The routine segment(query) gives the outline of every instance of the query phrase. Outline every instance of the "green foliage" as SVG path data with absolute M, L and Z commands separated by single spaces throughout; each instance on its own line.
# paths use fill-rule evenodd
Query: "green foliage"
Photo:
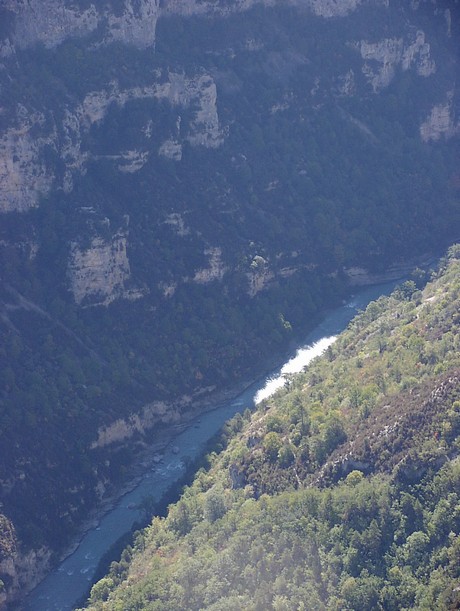
M 356 41 L 406 38 L 404 8 L 393 2 L 390 6 L 359 10 L 343 20 L 324 19 L 290 6 L 267 7 L 257 3 L 252 10 L 222 18 L 168 16 L 158 20 L 155 47 L 144 49 L 99 39 L 104 23 L 85 38 L 75 36 L 50 49 L 41 43 L 3 56 L 0 77 L 1 123 L 12 137 L 37 144 L 39 173 L 55 177 L 50 193 L 39 206 L 23 214 L 3 214 L 0 232 L 1 305 L 0 330 L 0 480 L 14 482 L 2 491 L 3 512 L 15 522 L 19 538 L 26 547 L 46 545 L 59 550 L 97 501 L 97 482 L 119 483 L 126 476 L 133 453 L 117 448 L 91 449 L 101 426 L 129 416 L 156 399 L 167 401 L 214 386 L 227 389 L 263 371 L 298 337 L 302 337 L 325 308 L 341 301 L 347 290 L 343 270 L 359 264 L 379 273 L 395 261 L 440 247 L 460 226 L 455 145 L 442 140 L 433 146 L 419 141 L 419 122 L 439 100 L 439 91 L 451 89 L 450 41 L 438 35 L 439 22 L 414 11 L 436 57 L 436 75 L 422 79 L 414 69 L 399 71 L 390 87 L 375 96 L 365 81 Z M 333 378 L 322 364 L 293 389 L 297 394 L 282 399 L 281 416 L 268 415 L 261 432 L 280 436 L 267 453 L 271 460 L 234 448 L 236 462 L 257 493 L 293 487 L 328 461 L 350 435 L 350 423 L 372 415 L 382 398 L 403 389 L 412 390 L 420 378 L 449 372 L 459 348 L 455 326 L 450 334 L 415 325 L 401 352 L 394 354 L 393 319 L 386 313 L 386 329 L 369 329 L 374 339 L 348 362 L 341 361 L 342 375 Z M 119 230 L 125 231 L 129 212 L 128 255 L 132 275 L 125 289 L 145 288 L 145 297 L 94 308 L 91 295 L 77 308 L 69 290 L 68 262 L 73 243 L 87 249 L 94 237 L 109 241 Z M 130 93 L 161 89 L 172 73 L 184 75 L 184 81 L 209 73 L 216 83 L 218 121 L 226 139 L 221 147 L 192 146 L 189 135 L 195 131 L 198 107 Z M 85 127 L 85 97 L 99 91 L 121 92 L 125 103 L 108 103 L 104 116 Z M 204 251 L 215 244 L 222 250 L 223 280 L 201 285 L 193 282 L 197 271 L 210 265 Z M 418 316 L 423 283 L 419 273 L 390 302 L 404 301 L 401 317 Z M 135 173 L 118 171 L 119 157 L 129 150 L 146 153 L 146 164 Z M 157 155 L 159 146 L 173 136 L 184 145 L 180 163 Z M 459 422 L 455 409 L 439 429 L 441 443 L 454 444 Z M 353 69 L 357 90 L 351 97 L 338 93 L 343 76 Z M 370 308 L 359 323 L 362 333 L 386 305 L 385 300 Z M 0 31 L 7 37 L 15 19 L 12 12 L 0 8 Z M 247 292 L 265 273 L 270 283 L 252 299 Z M 173 213 L 181 216 L 186 230 L 178 232 L 167 220 Z M 458 312 L 451 310 L 442 324 L 459 325 Z M 85 159 L 82 173 L 71 158 L 75 149 Z M 343 384 L 353 366 L 361 373 L 351 385 Z M 102 3 L 120 17 L 123 2 Z M 287 596 L 280 590 L 275 602 L 281 609 Z M 452 248 L 446 260 L 458 258 L 458 249 Z M 173 287 L 175 293 L 165 298 L 164 287 Z M 91 6 L 89 0 L 78 0 L 77 6 Z M 67 190 L 71 173 L 74 190 Z M 385 357 L 376 365 L 376 352 Z
M 279 451 L 280 451 L 282 444 L 279 436 L 276 432 L 272 431 L 266 434 L 263 440 L 263 448 L 266 453 L 269 460 L 273 462 L 277 460 Z
M 326 356 L 313 362 L 307 371 L 293 378 L 289 387 L 264 403 L 250 418 L 238 419 L 238 428 L 221 454 L 212 454 L 209 472 L 202 471 L 165 518 L 157 518 L 138 538 L 127 570 L 120 572 L 118 564 L 91 595 L 89 609 L 214 609 L 329 609 L 338 611 L 342 609 L 434 609 L 446 611 L 457 605 L 460 558 L 460 468 L 457 421 L 460 402 L 460 366 L 451 314 L 458 306 L 460 269 L 458 261 L 451 259 L 443 274 L 425 288 L 420 304 L 400 298 L 399 294 L 380 300 L 358 316 L 335 344 L 333 361 Z M 435 375 L 436 359 L 426 359 L 428 344 L 446 359 L 447 374 Z M 403 378 L 416 373 L 418 384 L 406 392 Z M 365 416 L 360 407 L 373 396 Z M 378 349 L 383 336 L 386 349 Z M 386 383 L 372 382 L 380 376 Z M 302 427 L 302 415 L 309 424 Z

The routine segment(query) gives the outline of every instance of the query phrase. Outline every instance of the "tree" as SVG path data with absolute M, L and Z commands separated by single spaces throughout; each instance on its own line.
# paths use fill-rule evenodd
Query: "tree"
M 275 462 L 278 458 L 278 454 L 282 444 L 278 433 L 271 431 L 264 436 L 263 443 L 263 447 L 268 457 L 271 462 Z
M 204 518 L 210 522 L 214 522 L 222 517 L 227 512 L 224 493 L 222 486 L 215 486 L 206 493 L 204 508 Z

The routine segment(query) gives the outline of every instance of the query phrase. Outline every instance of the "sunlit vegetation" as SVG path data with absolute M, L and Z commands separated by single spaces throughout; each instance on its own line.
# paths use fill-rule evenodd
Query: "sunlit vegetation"
M 158 399 L 169 402 L 210 389 L 232 391 L 266 371 L 317 323 L 323 311 L 341 302 L 350 291 L 346 270 L 356 266 L 381 274 L 393 264 L 443 247 L 459 236 L 458 145 L 455 139 L 421 142 L 420 125 L 435 105 L 448 100 L 453 87 L 457 51 L 456 10 L 452 5 L 452 37 L 447 37 L 445 16 L 428 3 L 362 3 L 346 18 L 324 19 L 283 2 L 272 8 L 258 3 L 250 10 L 223 18 L 167 16 L 158 20 L 155 46 L 145 49 L 101 39 L 103 23 L 86 38 L 71 37 L 54 48 L 42 44 L 3 53 L 0 74 L 1 135 L 17 143 L 18 158 L 7 161 L 27 169 L 36 154 L 37 172 L 50 178 L 51 192 L 26 213 L 2 213 L 0 231 L 0 509 L 14 525 L 22 552 L 45 545 L 57 556 L 105 491 L 112 491 L 126 480 L 138 447 L 159 433 L 157 429 L 103 449 L 91 449 L 100 427 L 141 412 L 143 406 Z M 407 398 L 416 386 L 452 370 L 458 345 L 453 312 L 426 329 L 423 321 L 446 297 L 419 305 L 422 271 L 389 300 L 376 303 L 355 324 L 354 335 L 344 340 L 292 387 L 291 394 L 266 403 L 250 426 L 254 446 L 232 445 L 234 469 L 256 496 L 297 488 L 324 467 L 323 479 L 336 477 L 327 461 L 386 400 L 402 391 Z M 130 273 L 125 290 L 139 289 L 142 299 L 116 299 L 108 306 L 92 306 L 100 295 L 87 295 L 78 306 L 69 287 L 72 244 L 86 250 L 95 236 L 108 242 L 118 230 L 126 234 Z M 437 68 L 429 78 L 397 64 L 393 81 L 376 95 L 366 78 L 358 41 L 403 39 L 406 47 L 422 28 Z M 216 111 L 223 141 L 217 149 L 191 144 L 189 136 L 201 102 L 195 91 L 189 104 L 132 93 L 166 83 L 173 73 L 193 82 L 207 74 L 217 89 Z M 125 92 L 124 103 L 111 101 L 91 124 L 82 109 L 87 95 L 111 96 L 114 91 Z M 208 248 L 221 250 L 222 277 L 201 285 L 194 281 L 197 272 L 209 266 Z M 119 170 L 119 155 L 141 154 L 146 164 L 132 173 Z M 178 138 L 183 150 L 180 162 L 158 154 L 163 142 Z M 15 9 L 0 9 L 0 35 L 6 36 L 13 24 Z M 438 435 L 449 441 L 456 428 L 455 413 Z M 254 273 L 268 272 L 257 293 L 250 291 Z M 353 89 L 345 93 L 341 86 L 350 70 L 354 75 Z M 98 3 L 120 15 L 123 1 Z M 173 214 L 183 219 L 183 233 L 166 221 Z M 396 325 L 413 317 L 402 338 Z M 90 0 L 80 0 L 71 5 L 89 8 Z M 67 170 L 72 176 L 72 189 L 64 179 Z M 398 321 L 388 309 L 401 312 Z M 370 60 L 377 71 L 381 62 Z
M 248 411 L 232 419 L 223 431 L 220 449 L 209 455 L 209 469 L 201 469 L 165 518 L 154 518 L 152 525 L 138 535 L 106 577 L 93 586 L 89 606 L 93 610 L 281 610 L 349 610 L 455 609 L 460 603 L 458 588 L 460 560 L 460 379 L 459 321 L 460 301 L 460 248 L 454 245 L 429 284 L 420 291 L 413 280 L 403 284 L 389 297 L 379 299 L 358 315 L 326 354 L 312 363 L 304 373 L 293 377 L 287 388 L 260 405 L 252 414 Z

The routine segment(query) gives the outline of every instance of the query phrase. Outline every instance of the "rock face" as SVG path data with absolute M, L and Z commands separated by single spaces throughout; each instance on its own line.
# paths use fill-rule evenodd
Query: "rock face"
M 211 76 L 202 74 L 191 77 L 176 73 L 170 73 L 166 81 L 142 87 L 122 90 L 115 81 L 111 83 L 111 88 L 88 93 L 80 104 L 73 108 L 65 108 L 62 121 L 58 124 L 53 121 L 50 129 L 44 113 L 31 112 L 21 105 L 17 106 L 15 126 L 7 129 L 0 140 L 0 212 L 24 212 L 37 205 L 41 197 L 48 195 L 53 185 L 59 186 L 69 193 L 73 188 L 75 178 L 85 173 L 88 161 L 106 159 L 118 163 L 119 172 L 138 172 L 145 164 L 152 153 L 179 160 L 181 159 L 183 142 L 187 142 L 194 147 L 218 148 L 224 141 L 224 131 L 220 125 L 217 109 L 217 95 L 216 86 Z M 183 129 L 184 134 L 173 134 L 178 140 L 171 139 L 162 142 L 157 150 L 140 150 L 120 151 L 110 155 L 92 155 L 88 150 L 82 150 L 82 143 L 93 126 L 103 121 L 111 104 L 115 104 L 122 108 L 131 101 L 144 99 L 163 100 L 175 107 L 186 109 L 193 108 L 189 122 Z M 45 157 L 46 150 L 50 150 L 64 162 L 64 172 L 60 182 L 55 170 Z M 151 147 L 153 143 L 148 144 L 149 137 L 144 137 L 145 145 Z M 181 120 L 179 116 L 176 130 L 180 131 Z M 31 134 L 38 131 L 38 137 Z
M 268 288 L 275 278 L 275 274 L 266 264 L 255 269 L 251 270 L 251 272 L 247 274 L 248 280 L 248 294 L 250 297 L 254 297 L 260 292 Z
M 7 604 L 16 600 L 22 596 L 25 591 L 29 591 L 35 587 L 42 580 L 49 570 L 52 553 L 48 548 L 44 547 L 37 550 L 31 550 L 23 555 L 17 551 L 4 560 L 0 562 L 0 572 L 5 580 L 9 580 L 8 592 L 0 594 L 0 609 L 8 609 Z
M 13 35 L 13 42 L 20 48 L 28 47 L 39 42 L 50 48 L 55 47 L 68 37 L 79 37 L 87 35 L 93 32 L 99 27 L 105 27 L 105 42 L 122 41 L 144 48 L 152 44 L 155 39 L 155 29 L 159 11 L 159 0 L 142 0 L 138 3 L 131 0 L 125 0 L 121 14 L 115 14 L 109 10 L 101 10 L 94 4 L 83 10 L 77 6 L 69 7 L 67 3 L 62 0 L 50 0 L 45 3 L 35 0 L 28 2 L 24 1 L 6 0 L 5 8 L 15 14 L 15 29 Z
M 42 491 L 42 524 L 53 524 L 49 507 L 58 508 L 56 522 L 71 512 L 76 521 L 120 474 L 105 467 L 123 444 L 136 444 L 150 428 L 180 423 L 192 413 L 198 393 L 216 384 L 230 386 L 250 376 L 256 360 L 285 347 L 329 298 L 340 298 L 345 285 L 363 285 L 386 278 L 367 270 L 389 268 L 398 248 L 412 249 L 416 240 L 432 248 L 454 206 L 447 185 L 432 207 L 436 175 L 453 184 L 449 140 L 460 133 L 453 73 L 457 10 L 440 11 L 435 2 L 365 0 L 0 0 L 0 319 L 0 378 L 6 383 L 0 392 L 10 430 L 30 432 L 18 441 L 2 431 L 10 462 L 2 462 L 1 503 L 17 506 L 16 493 Z M 23 558 L 13 549 L 0 562 L 0 574 L 9 575 L 9 594 L 32 587 L 50 556 L 44 547 Z M 43 484 L 61 485 L 71 472 L 76 481 L 55 500 Z M 71 456 L 66 474 L 54 455 Z M 26 473 L 39 450 L 43 455 L 33 474 Z M 77 494 L 82 499 L 79 511 L 72 511 Z M 388 269 L 399 278 L 401 268 Z
M 69 274 L 71 290 L 76 303 L 80 305 L 89 300 L 92 305 L 107 305 L 117 298 L 126 296 L 125 283 L 130 279 L 130 268 L 126 251 L 127 239 L 125 235 L 119 233 L 114 235 L 109 242 L 100 237 L 94 237 L 88 249 L 81 249 L 75 242 L 71 246 L 71 254 L 69 264 Z
M 10 593 L 21 593 L 25 587 L 27 589 L 34 587 L 43 577 L 49 569 L 49 565 L 51 554 L 50 550 L 45 547 L 35 550 L 31 550 L 27 552 L 21 552 L 14 527 L 11 522 L 4 515 L 0 514 L 0 574 L 2 578 L 2 587 L 0 594 L 0 608 L 5 610 L 6 604 L 12 600 L 8 595 Z M 2 588 L 4 584 L 6 589 Z
M 137 433 L 143 434 L 147 431 L 151 431 L 155 425 L 176 424 L 181 421 L 181 407 L 190 402 L 190 398 L 185 397 L 178 401 L 178 405 L 173 405 L 158 401 L 144 406 L 141 414 L 133 414 L 129 417 L 125 419 L 119 419 L 107 426 L 103 426 L 98 430 L 96 441 L 92 444 L 91 449 L 97 449 L 117 443 L 124 442 L 133 437 Z
M 280 0 L 239 0 L 233 3 L 195 0 L 124 0 L 121 8 L 116 11 L 110 10 L 110 5 L 100 7 L 96 2 L 83 10 L 76 7 L 71 7 L 63 0 L 48 0 L 44 3 L 39 0 L 6 0 L 3 7 L 15 15 L 15 29 L 12 37 L 14 44 L 21 48 L 26 48 L 40 41 L 48 47 L 55 47 L 67 38 L 84 36 L 94 32 L 98 28 L 102 28 L 104 35 L 104 42 L 119 41 L 144 48 L 154 44 L 157 21 L 161 16 L 176 15 L 188 16 L 214 14 L 224 16 L 234 12 L 246 11 L 258 4 L 269 6 L 281 4 Z M 289 0 L 289 4 L 309 7 L 316 15 L 327 18 L 345 16 L 363 4 L 384 5 L 388 0 L 321 0 Z
M 0 139 L 0 212 L 9 212 L 14 211 L 23 212 L 37 205 L 40 197 L 49 193 L 55 177 L 49 171 L 41 154 L 45 147 L 53 147 L 56 134 L 55 129 L 48 135 L 33 136 L 32 131 L 37 129 L 41 132 L 45 119 L 43 114 L 37 112 L 29 114 L 23 106 L 18 106 L 17 113 L 16 125 L 7 129 Z
M 372 43 L 365 41 L 361 41 L 360 46 L 361 57 L 366 61 L 362 70 L 372 87 L 375 94 L 389 85 L 395 76 L 398 66 L 404 71 L 412 68 L 416 70 L 417 74 L 426 78 L 435 73 L 436 65 L 430 54 L 430 46 L 425 39 L 425 33 L 420 30 L 416 32 L 413 42 L 405 41 L 401 38 L 395 39 L 387 39 Z M 372 61 L 382 65 L 379 67 L 373 67 Z
M 452 102 L 453 98 L 453 92 L 449 92 L 448 97 L 448 101 L 444 104 L 438 104 L 433 107 L 430 114 L 420 127 L 420 133 L 421 137 L 424 142 L 433 141 L 437 141 L 443 137 L 447 139 L 455 136 L 460 133 L 460 121 L 455 119 Z
M 373 1 L 359 0 L 344 0 L 339 2 L 336 0 L 309 0 L 308 5 L 316 15 L 327 18 L 339 17 L 343 17 L 354 11 L 362 4 L 381 5 L 387 5 L 388 0 L 377 0 Z
M 222 250 L 217 247 L 209 248 L 204 251 L 204 254 L 209 257 L 209 267 L 198 270 L 195 274 L 193 281 L 199 284 L 205 284 L 217 280 L 222 280 L 226 271 L 226 267 L 222 264 Z

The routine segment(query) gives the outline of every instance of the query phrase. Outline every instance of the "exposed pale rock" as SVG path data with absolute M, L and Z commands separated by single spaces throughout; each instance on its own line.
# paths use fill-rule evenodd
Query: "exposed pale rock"
M 162 292 L 164 297 L 169 298 L 173 296 L 177 288 L 177 283 L 169 283 L 171 284 L 163 283 L 159 283 L 159 288 Z
M 0 58 L 7 58 L 14 54 L 14 47 L 8 39 L 4 40 L 4 41 L 0 42 Z
M 76 6 L 70 6 L 66 0 L 4 0 L 3 6 L 16 15 L 13 43 L 22 49 L 41 42 L 49 48 L 55 47 L 67 38 L 86 36 L 98 28 L 102 29 L 104 42 L 121 41 L 143 49 L 155 43 L 156 26 L 159 18 L 170 15 L 192 16 L 197 15 L 214 15 L 227 16 L 233 13 L 246 11 L 258 4 L 273 6 L 280 4 L 290 4 L 309 8 L 313 13 L 324 18 L 343 17 L 354 11 L 362 4 L 388 5 L 388 0 L 235 0 L 231 3 L 212 0 L 163 0 L 124 0 L 122 12 L 116 14 L 98 6 L 96 1 L 83 11 Z
M 200 145 L 212 148 L 219 146 L 223 143 L 224 137 L 223 131 L 220 127 L 217 109 L 217 88 L 211 76 L 204 74 L 188 78 L 185 74 L 171 72 L 165 82 L 124 90 L 120 90 L 117 83 L 113 82 L 110 89 L 97 92 L 92 92 L 86 96 L 82 104 L 77 110 L 77 114 L 87 127 L 94 123 L 100 122 L 105 116 L 111 103 L 115 103 L 122 107 L 131 100 L 140 99 L 166 99 L 172 106 L 192 107 L 197 107 L 189 126 L 189 133 L 184 136 L 194 146 Z M 163 155 L 174 147 L 177 155 L 177 147 L 180 143 L 176 139 L 171 139 L 168 144 L 164 143 L 160 148 Z M 181 122 L 179 117 L 175 130 L 179 133 Z
M 190 234 L 190 228 L 186 225 L 182 215 L 178 213 L 170 213 L 164 222 L 172 228 L 179 236 L 183 237 Z
M 357 128 L 361 132 L 367 136 L 373 143 L 377 143 L 378 139 L 365 123 L 353 116 L 347 111 L 339 107 L 338 108 L 340 114 L 344 119 L 348 121 Z
M 97 433 L 97 440 L 92 443 L 91 449 L 101 448 L 111 444 L 124 441 L 130 438 L 137 433 L 142 434 L 156 425 L 160 424 L 176 424 L 180 421 L 183 408 L 191 402 L 191 398 L 187 395 L 185 395 L 174 404 L 169 404 L 162 401 L 155 401 L 144 406 L 140 414 L 132 414 L 126 419 L 119 419 L 109 425 L 100 427 Z
M 372 69 L 370 65 L 366 62 L 363 68 L 363 72 L 371 83 L 375 93 L 383 88 L 387 87 L 393 78 L 395 73 L 395 66 L 401 61 L 403 50 L 403 39 L 386 39 L 375 43 L 370 43 L 366 41 L 361 41 L 360 50 L 362 58 L 366 60 L 373 60 L 383 65 L 376 70 Z
M 150 46 L 154 43 L 155 39 L 156 25 L 159 15 L 159 8 L 160 0 L 125 0 L 125 8 L 122 15 L 118 17 L 112 14 L 108 15 L 109 31 L 108 40 L 116 40 L 142 48 Z
M 299 268 L 295 267 L 286 267 L 279 270 L 279 276 L 283 278 L 291 277 L 293 275 L 298 271 L 299 271 Z
M 147 139 L 151 139 L 151 138 L 153 134 L 153 121 L 150 119 L 142 130 L 144 135 Z
M 227 269 L 222 262 L 222 250 L 218 247 L 205 249 L 204 254 L 209 257 L 209 267 L 196 271 L 193 281 L 199 284 L 205 284 L 213 281 L 222 279 Z
M 163 157 L 171 159 L 175 161 L 181 161 L 182 157 L 182 144 L 177 141 L 172 139 L 168 139 L 159 147 L 158 154 Z
M 351 68 L 346 74 L 342 75 L 339 79 L 339 93 L 344 96 L 350 96 L 354 94 L 356 89 L 355 76 L 354 72 Z
M 373 273 L 368 270 L 361 267 L 351 267 L 343 270 L 347 277 L 350 285 L 355 286 L 364 286 L 374 284 L 379 284 L 395 280 L 401 279 L 408 276 L 416 267 L 426 267 L 433 263 L 433 259 L 428 253 L 419 257 L 409 259 L 401 263 L 396 264 L 390 267 L 383 273 Z
M 62 0 L 48 0 L 44 2 L 40 0 L 6 0 L 5 8 L 16 14 L 16 22 L 13 38 L 14 42 L 20 49 L 41 42 L 48 48 L 54 47 L 70 36 L 83 36 L 93 31 L 98 27 L 100 16 L 93 4 L 86 11 L 76 7 L 69 7 L 67 3 Z
M 39 125 L 42 129 L 46 118 L 40 113 L 30 113 L 23 106 L 18 106 L 17 126 L 9 128 L 0 139 L 0 212 L 18 211 L 23 212 L 38 204 L 40 197 L 48 195 L 56 178 L 43 159 L 44 147 L 50 147 L 61 158 L 65 165 L 62 187 L 66 193 L 73 189 L 74 177 L 85 173 L 87 162 L 92 158 L 90 152 L 82 150 L 82 140 L 93 124 L 101 122 L 105 117 L 111 104 L 116 103 L 121 107 L 136 99 L 164 99 L 174 106 L 191 107 L 195 109 L 183 136 L 192 146 L 219 147 L 224 141 L 225 131 L 220 126 L 217 108 L 217 89 L 211 76 L 202 74 L 186 78 L 185 74 L 169 73 L 167 82 L 155 83 L 147 86 L 121 90 L 116 82 L 112 82 L 108 89 L 88 93 L 81 103 L 72 109 L 66 109 L 60 126 L 53 125 L 47 136 L 31 137 L 31 129 Z M 118 167 L 119 172 L 137 172 L 148 161 L 148 152 L 135 150 L 122 152 L 104 157 L 119 162 Z M 176 123 L 176 137 L 163 143 L 159 148 L 159 154 L 180 161 L 182 153 L 182 144 L 178 139 L 181 129 L 180 116 Z
M 274 6 L 278 4 L 288 4 L 308 7 L 315 15 L 327 18 L 345 16 L 357 9 L 361 4 L 388 5 L 388 0 L 272 0 L 235 0 L 231 3 L 225 2 L 215 2 L 215 0 L 166 0 L 164 9 L 165 13 L 180 14 L 189 16 L 198 14 L 215 13 L 222 15 L 227 15 L 236 12 L 241 12 L 246 11 L 258 4 L 262 4 L 266 6 Z
M 420 131 L 421 139 L 425 142 L 431 141 L 436 141 L 443 137 L 447 139 L 460 134 L 460 121 L 455 121 L 452 103 L 453 91 L 448 96 L 448 101 L 444 104 L 438 104 L 433 107 L 430 114 L 420 127 Z
M 16 211 L 23 212 L 38 204 L 40 196 L 49 193 L 54 180 L 54 175 L 48 171 L 44 162 L 40 158 L 40 152 L 47 145 L 54 148 L 55 132 L 48 137 L 33 137 L 31 133 L 32 127 L 43 124 L 44 116 L 40 113 L 34 113 L 28 116 L 24 108 L 24 112 L 19 112 L 18 125 L 7 130 L 0 139 L 0 212 Z
M 284 101 L 276 104 L 272 106 L 270 110 L 271 114 L 273 114 L 287 110 L 290 106 L 288 102 Z
M 134 173 L 138 171 L 147 163 L 149 155 L 147 151 L 130 150 L 132 151 L 127 151 L 118 156 L 121 162 L 118 165 L 118 170 L 124 173 Z
M 123 233 L 116 233 L 109 242 L 98 236 L 93 238 L 89 247 L 83 250 L 75 241 L 71 246 L 71 253 L 68 270 L 71 291 L 77 304 L 81 304 L 86 300 L 90 300 L 91 305 L 107 305 L 116 299 L 125 295 L 125 283 L 130 277 L 130 268 L 126 250 L 127 239 Z
M 179 73 L 170 73 L 167 81 L 156 88 L 154 96 L 160 99 L 165 98 L 173 105 L 179 105 L 187 108 L 193 105 L 197 108 L 189 126 L 189 133 L 184 137 L 194 146 L 204 146 L 210 148 L 217 148 L 224 142 L 224 131 L 220 128 L 217 107 L 217 90 L 214 80 L 206 74 L 191 78 Z
M 117 40 L 143 48 L 152 45 L 155 39 L 156 22 L 159 16 L 159 0 L 125 0 L 124 9 L 120 16 L 115 14 L 96 8 L 97 3 L 92 4 L 88 9 L 84 10 L 77 7 L 70 7 L 68 2 L 64 0 L 48 0 L 44 3 L 40 0 L 6 0 L 6 8 L 16 14 L 15 30 L 13 37 L 14 42 L 19 48 L 24 48 L 40 42 L 49 48 L 55 47 L 69 37 L 79 37 L 87 35 L 102 26 L 106 29 L 105 38 L 106 42 Z
M 435 72 L 436 68 L 435 62 L 430 57 L 430 45 L 425 40 L 425 35 L 423 31 L 420 30 L 416 32 L 415 41 L 404 49 L 401 61 L 402 69 L 406 70 L 410 68 L 414 65 L 418 74 L 425 77 L 429 76 Z
M 22 553 L 17 549 L 12 550 L 11 553 L 0 561 L 0 572 L 4 577 L 7 587 L 6 596 L 3 596 L 3 601 L 12 602 L 34 588 L 43 578 L 49 570 L 52 553 L 46 546 L 41 548 Z M 0 606 L 2 602 L 2 598 L 0 598 Z
M 217 148 L 224 142 L 224 132 L 220 129 L 217 108 L 217 92 L 216 85 L 210 76 L 202 76 L 193 83 L 196 87 L 194 96 L 199 102 L 199 107 L 191 124 L 191 132 L 187 139 L 192 145 L 196 146 L 200 145 L 209 148 Z
M 316 15 L 327 18 L 336 17 L 343 17 L 357 9 L 360 5 L 370 3 L 365 0 L 308 0 L 307 4 Z M 373 3 L 387 6 L 388 0 L 381 0 Z M 301 4 L 301 2 L 297 2 L 297 4 Z
M 394 77 L 398 66 L 403 70 L 414 68 L 420 76 L 428 77 L 436 71 L 435 61 L 430 58 L 430 45 L 425 42 L 425 33 L 420 30 L 416 33 L 414 42 L 406 44 L 402 38 L 384 39 L 374 43 L 362 40 L 359 44 L 361 56 L 366 62 L 363 67 L 363 72 L 370 82 L 375 93 L 388 86 Z M 376 68 L 371 65 L 370 60 L 382 65 Z
M 148 151 L 129 150 L 131 151 L 126 151 L 119 154 L 111 155 L 104 155 L 92 156 L 93 160 L 107 159 L 113 161 L 119 161 L 117 168 L 121 173 L 134 173 L 138 171 L 147 163 L 149 155 Z
M 97 431 L 97 439 L 91 444 L 90 449 L 96 449 L 116 443 L 122 443 L 130 439 L 136 434 L 142 435 L 160 425 L 180 425 L 191 420 L 203 411 L 202 398 L 208 396 L 216 390 L 216 385 L 198 387 L 192 395 L 184 394 L 172 403 L 167 403 L 163 401 L 154 401 L 143 406 L 139 413 L 133 413 L 125 419 L 118 419 L 110 424 L 101 426 Z
M 250 297 L 254 297 L 260 292 L 267 288 L 275 278 L 274 272 L 267 267 L 269 266 L 265 266 L 260 268 L 252 270 L 251 272 L 247 274 L 248 279 L 249 283 L 248 294 Z
M 77 114 L 65 109 L 62 124 L 63 137 L 61 139 L 61 144 L 60 155 L 65 164 L 65 171 L 63 181 L 64 192 L 69 193 L 73 188 L 73 180 L 74 174 L 84 174 L 86 170 L 85 165 L 88 158 L 88 152 L 82 153 L 81 148 L 82 137 L 81 130 L 80 119 Z

